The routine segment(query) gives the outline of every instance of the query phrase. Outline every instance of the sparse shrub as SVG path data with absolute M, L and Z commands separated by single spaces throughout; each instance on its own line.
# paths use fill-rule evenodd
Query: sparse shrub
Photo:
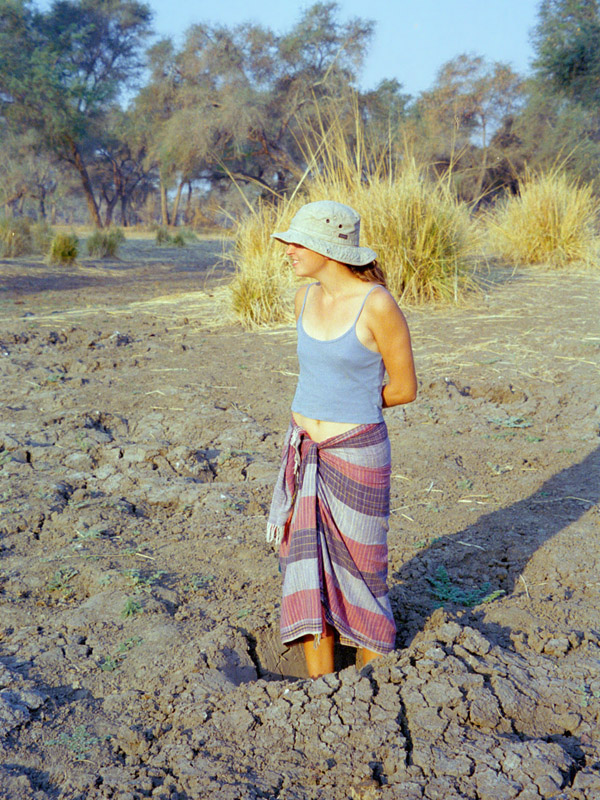
M 78 254 L 78 239 L 75 234 L 57 233 L 51 242 L 50 249 L 48 253 L 48 261 L 52 264 L 70 264 L 75 260 Z
M 102 258 L 109 257 L 115 257 L 119 247 L 125 239 L 123 232 L 120 228 L 113 228 L 106 231 L 97 230 L 89 236 L 86 245 L 88 254 L 93 257 L 98 257 Z
M 157 245 L 169 244 L 171 240 L 170 235 L 165 227 L 162 226 L 157 228 L 155 240 Z
M 166 227 L 162 226 L 156 227 L 156 233 L 155 240 L 157 245 L 166 245 L 178 247 L 183 247 L 187 245 L 188 241 L 194 241 L 197 239 L 196 235 L 192 232 L 182 229 L 171 235 Z
M 544 174 L 530 173 L 521 184 L 519 195 L 505 200 L 488 219 L 489 238 L 492 248 L 503 258 L 515 265 L 542 265 L 560 268 L 574 262 L 586 265 L 597 264 L 598 248 L 597 225 L 598 203 L 593 195 L 591 186 L 581 184 L 556 169 Z
M 31 225 L 31 238 L 33 252 L 47 254 L 55 234 L 52 228 L 46 220 L 39 220 Z
M 0 245 L 3 257 L 12 258 L 28 254 L 32 252 L 32 244 L 30 224 L 28 220 L 21 218 L 17 219 L 9 218 L 0 219 Z

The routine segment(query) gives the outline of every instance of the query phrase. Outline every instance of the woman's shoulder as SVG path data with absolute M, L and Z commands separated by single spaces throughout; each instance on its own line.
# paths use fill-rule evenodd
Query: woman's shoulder
M 311 283 L 309 284 L 303 284 L 296 290 L 294 302 L 295 312 L 296 319 L 298 319 L 307 295 L 311 287 L 320 285 L 317 283 Z
M 376 311 L 380 310 L 384 311 L 392 307 L 397 307 L 396 301 L 388 289 L 384 285 L 377 283 L 371 283 L 365 295 L 366 300 L 365 305 Z
M 405 318 L 396 300 L 388 289 L 384 286 L 380 284 L 373 284 L 372 288 L 369 292 L 365 304 L 365 317 L 368 324 L 371 323 L 381 325 L 385 325 L 395 318 Z

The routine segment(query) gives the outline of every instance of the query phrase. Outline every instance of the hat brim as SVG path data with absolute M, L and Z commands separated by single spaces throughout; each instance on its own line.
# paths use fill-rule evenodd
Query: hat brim
M 364 247 L 327 242 L 291 227 L 288 231 L 272 233 L 270 237 L 287 244 L 291 243 L 298 244 L 336 261 L 353 266 L 366 266 L 377 258 L 377 254 L 368 247 Z

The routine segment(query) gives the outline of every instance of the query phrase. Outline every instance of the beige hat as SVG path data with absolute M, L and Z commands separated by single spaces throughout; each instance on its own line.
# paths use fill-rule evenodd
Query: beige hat
M 323 200 L 309 203 L 300 208 L 292 220 L 287 231 L 274 233 L 270 236 L 282 242 L 298 244 L 336 261 L 354 266 L 366 266 L 378 257 L 369 247 L 359 247 L 360 225 L 360 215 L 350 207 L 334 201 Z

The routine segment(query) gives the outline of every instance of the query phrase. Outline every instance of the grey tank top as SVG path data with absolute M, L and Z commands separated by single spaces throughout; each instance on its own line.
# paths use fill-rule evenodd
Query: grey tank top
M 360 342 L 356 334 L 356 325 L 368 297 L 376 286 L 367 293 L 353 324 L 343 335 L 331 340 L 318 340 L 308 335 L 303 328 L 303 315 L 307 297 L 314 283 L 307 288 L 297 324 L 298 342 L 299 378 L 295 395 L 292 404 L 292 410 L 309 418 L 325 421 L 362 424 L 379 422 L 383 421 L 381 392 L 385 370 L 381 354 L 372 351 Z

